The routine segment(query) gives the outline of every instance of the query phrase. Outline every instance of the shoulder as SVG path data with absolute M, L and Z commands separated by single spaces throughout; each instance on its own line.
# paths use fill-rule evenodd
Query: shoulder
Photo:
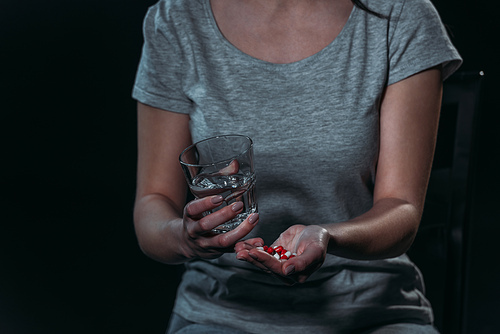
M 151 6 L 148 10 L 147 16 L 155 18 L 157 22 L 180 22 L 188 20 L 193 17 L 200 16 L 204 11 L 204 3 L 209 0 L 160 0 L 155 5 Z
M 150 8 L 160 8 L 163 10 L 172 11 L 170 10 L 177 11 L 188 11 L 195 8 L 199 6 L 203 6 L 203 3 L 208 1 L 210 0 L 188 0 L 190 1 L 182 0 L 160 0 Z
M 184 39 L 187 34 L 201 24 L 199 18 L 205 17 L 205 4 L 208 0 L 161 0 L 149 8 L 145 16 L 143 29 L 146 37 L 162 36 L 162 38 L 175 39 L 179 40 Z
M 370 9 L 391 19 L 397 19 L 405 15 L 413 16 L 415 17 L 431 15 L 435 15 L 436 11 L 434 6 L 430 0 L 362 0 L 363 3 Z

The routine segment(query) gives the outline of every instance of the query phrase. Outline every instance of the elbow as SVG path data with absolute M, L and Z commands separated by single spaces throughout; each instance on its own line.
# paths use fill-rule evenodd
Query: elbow
M 175 223 L 171 220 L 159 220 L 154 217 L 145 217 L 137 213 L 134 218 L 134 226 L 137 243 L 140 250 L 148 257 L 156 261 L 166 264 L 179 264 L 185 262 L 187 259 L 183 248 L 175 244 L 175 240 L 178 239 L 175 229 L 171 227 Z
M 405 234 L 405 235 L 401 237 L 401 239 L 397 241 L 389 251 L 387 258 L 388 257 L 397 257 L 402 255 L 406 253 L 410 248 L 413 243 L 414 239 L 415 239 L 418 228 L 414 228 L 410 230 Z
M 148 257 L 152 258 L 154 255 L 151 249 L 150 250 L 150 246 L 148 243 L 145 239 L 141 237 L 140 232 L 139 234 L 136 228 L 136 235 L 137 245 L 141 252 Z
M 155 259 L 155 252 L 152 246 L 151 238 L 148 235 L 147 231 L 144 231 L 141 226 L 136 220 L 134 223 L 135 231 L 135 233 L 137 244 L 141 252 L 148 257 Z
M 376 202 L 371 210 L 364 214 L 354 219 L 345 222 L 332 224 L 328 226 L 330 235 L 329 248 L 329 252 L 334 255 L 359 260 L 374 260 L 397 257 L 405 253 L 411 246 L 417 233 L 421 215 L 421 209 L 417 206 L 403 200 L 395 198 L 385 198 Z
M 165 264 L 177 264 L 183 261 L 175 260 L 170 253 L 166 252 L 165 248 L 161 242 L 156 241 L 154 237 L 141 235 L 141 233 L 136 231 L 137 243 L 139 248 L 144 255 L 153 260 Z
M 145 217 L 141 214 L 141 210 L 136 207 L 134 211 L 134 230 L 136 238 L 137 244 L 141 252 L 148 257 L 156 261 L 163 262 L 165 261 L 161 259 L 161 253 L 159 245 L 163 244 L 160 239 L 161 232 L 158 228 L 158 224 L 153 220 L 147 219 L 151 217 Z
M 385 208 L 385 213 L 371 224 L 369 241 L 365 250 L 366 257 L 373 259 L 394 258 L 402 255 L 408 251 L 413 243 L 417 234 L 421 217 L 421 209 L 417 206 L 406 201 L 398 199 L 390 199 L 385 202 L 389 205 Z
M 417 234 L 421 217 L 421 210 L 415 205 L 408 203 L 404 203 L 399 206 L 397 216 L 394 220 L 391 220 L 388 230 L 392 230 L 386 244 L 389 247 L 385 249 L 385 257 L 397 257 L 402 255 L 408 251 L 413 243 Z M 397 227 L 390 228 L 391 225 L 397 225 Z

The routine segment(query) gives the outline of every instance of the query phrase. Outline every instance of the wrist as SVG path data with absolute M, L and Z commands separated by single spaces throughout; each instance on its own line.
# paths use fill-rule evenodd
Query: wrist
M 162 253 L 164 254 L 165 262 L 169 264 L 178 264 L 183 263 L 193 258 L 194 256 L 193 250 L 187 241 L 189 237 L 184 227 L 183 218 L 175 218 L 165 223 L 165 224 L 161 232 L 161 243 L 163 247 Z

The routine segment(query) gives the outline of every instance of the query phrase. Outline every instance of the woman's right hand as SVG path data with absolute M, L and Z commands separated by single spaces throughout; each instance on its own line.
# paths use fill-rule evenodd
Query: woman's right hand
M 234 230 L 223 234 L 214 234 L 211 229 L 232 219 L 242 210 L 241 203 L 234 203 L 208 215 L 203 214 L 214 209 L 222 204 L 222 197 L 218 195 L 195 200 L 186 204 L 188 186 L 179 162 L 179 156 L 184 149 L 192 144 L 189 115 L 164 110 L 138 103 L 138 163 L 136 201 L 134 207 L 134 226 L 140 248 L 146 255 L 160 262 L 170 264 L 180 264 L 194 258 L 213 259 L 233 250 L 233 246 L 253 229 L 258 220 L 258 214 L 253 214 Z
M 212 229 L 232 219 L 243 210 L 243 202 L 236 202 L 206 216 L 205 212 L 215 209 L 223 203 L 223 196 L 217 195 L 193 200 L 186 205 L 183 212 L 182 235 L 183 240 L 179 243 L 183 256 L 188 259 L 197 258 L 213 259 L 219 257 L 225 253 L 234 252 L 234 245 L 249 233 L 250 233 L 257 223 L 259 218 L 258 213 L 253 213 L 234 230 L 219 234 L 212 232 Z

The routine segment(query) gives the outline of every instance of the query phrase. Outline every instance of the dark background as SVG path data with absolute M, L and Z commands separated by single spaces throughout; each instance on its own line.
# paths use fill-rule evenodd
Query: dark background
M 0 228 L 0 333 L 163 333 L 169 316 L 178 270 L 174 267 L 159 264 L 145 257 L 138 248 L 132 224 L 136 155 L 136 125 L 135 104 L 130 95 L 142 44 L 141 20 L 153 0 L 24 0 L 1 0 L 0 5 L 0 86 L 1 167 L 0 182 L 1 195 Z M 486 74 L 477 142 L 478 147 L 476 181 L 472 190 L 474 195 L 471 257 L 471 281 L 468 287 L 468 333 L 493 333 L 499 326 L 500 301 L 497 235 L 499 231 L 497 157 L 499 150 L 499 109 L 495 102 L 498 86 L 498 13 L 493 0 L 434 0 L 435 4 L 453 35 L 453 40 L 464 58 L 463 70 L 483 70 Z

